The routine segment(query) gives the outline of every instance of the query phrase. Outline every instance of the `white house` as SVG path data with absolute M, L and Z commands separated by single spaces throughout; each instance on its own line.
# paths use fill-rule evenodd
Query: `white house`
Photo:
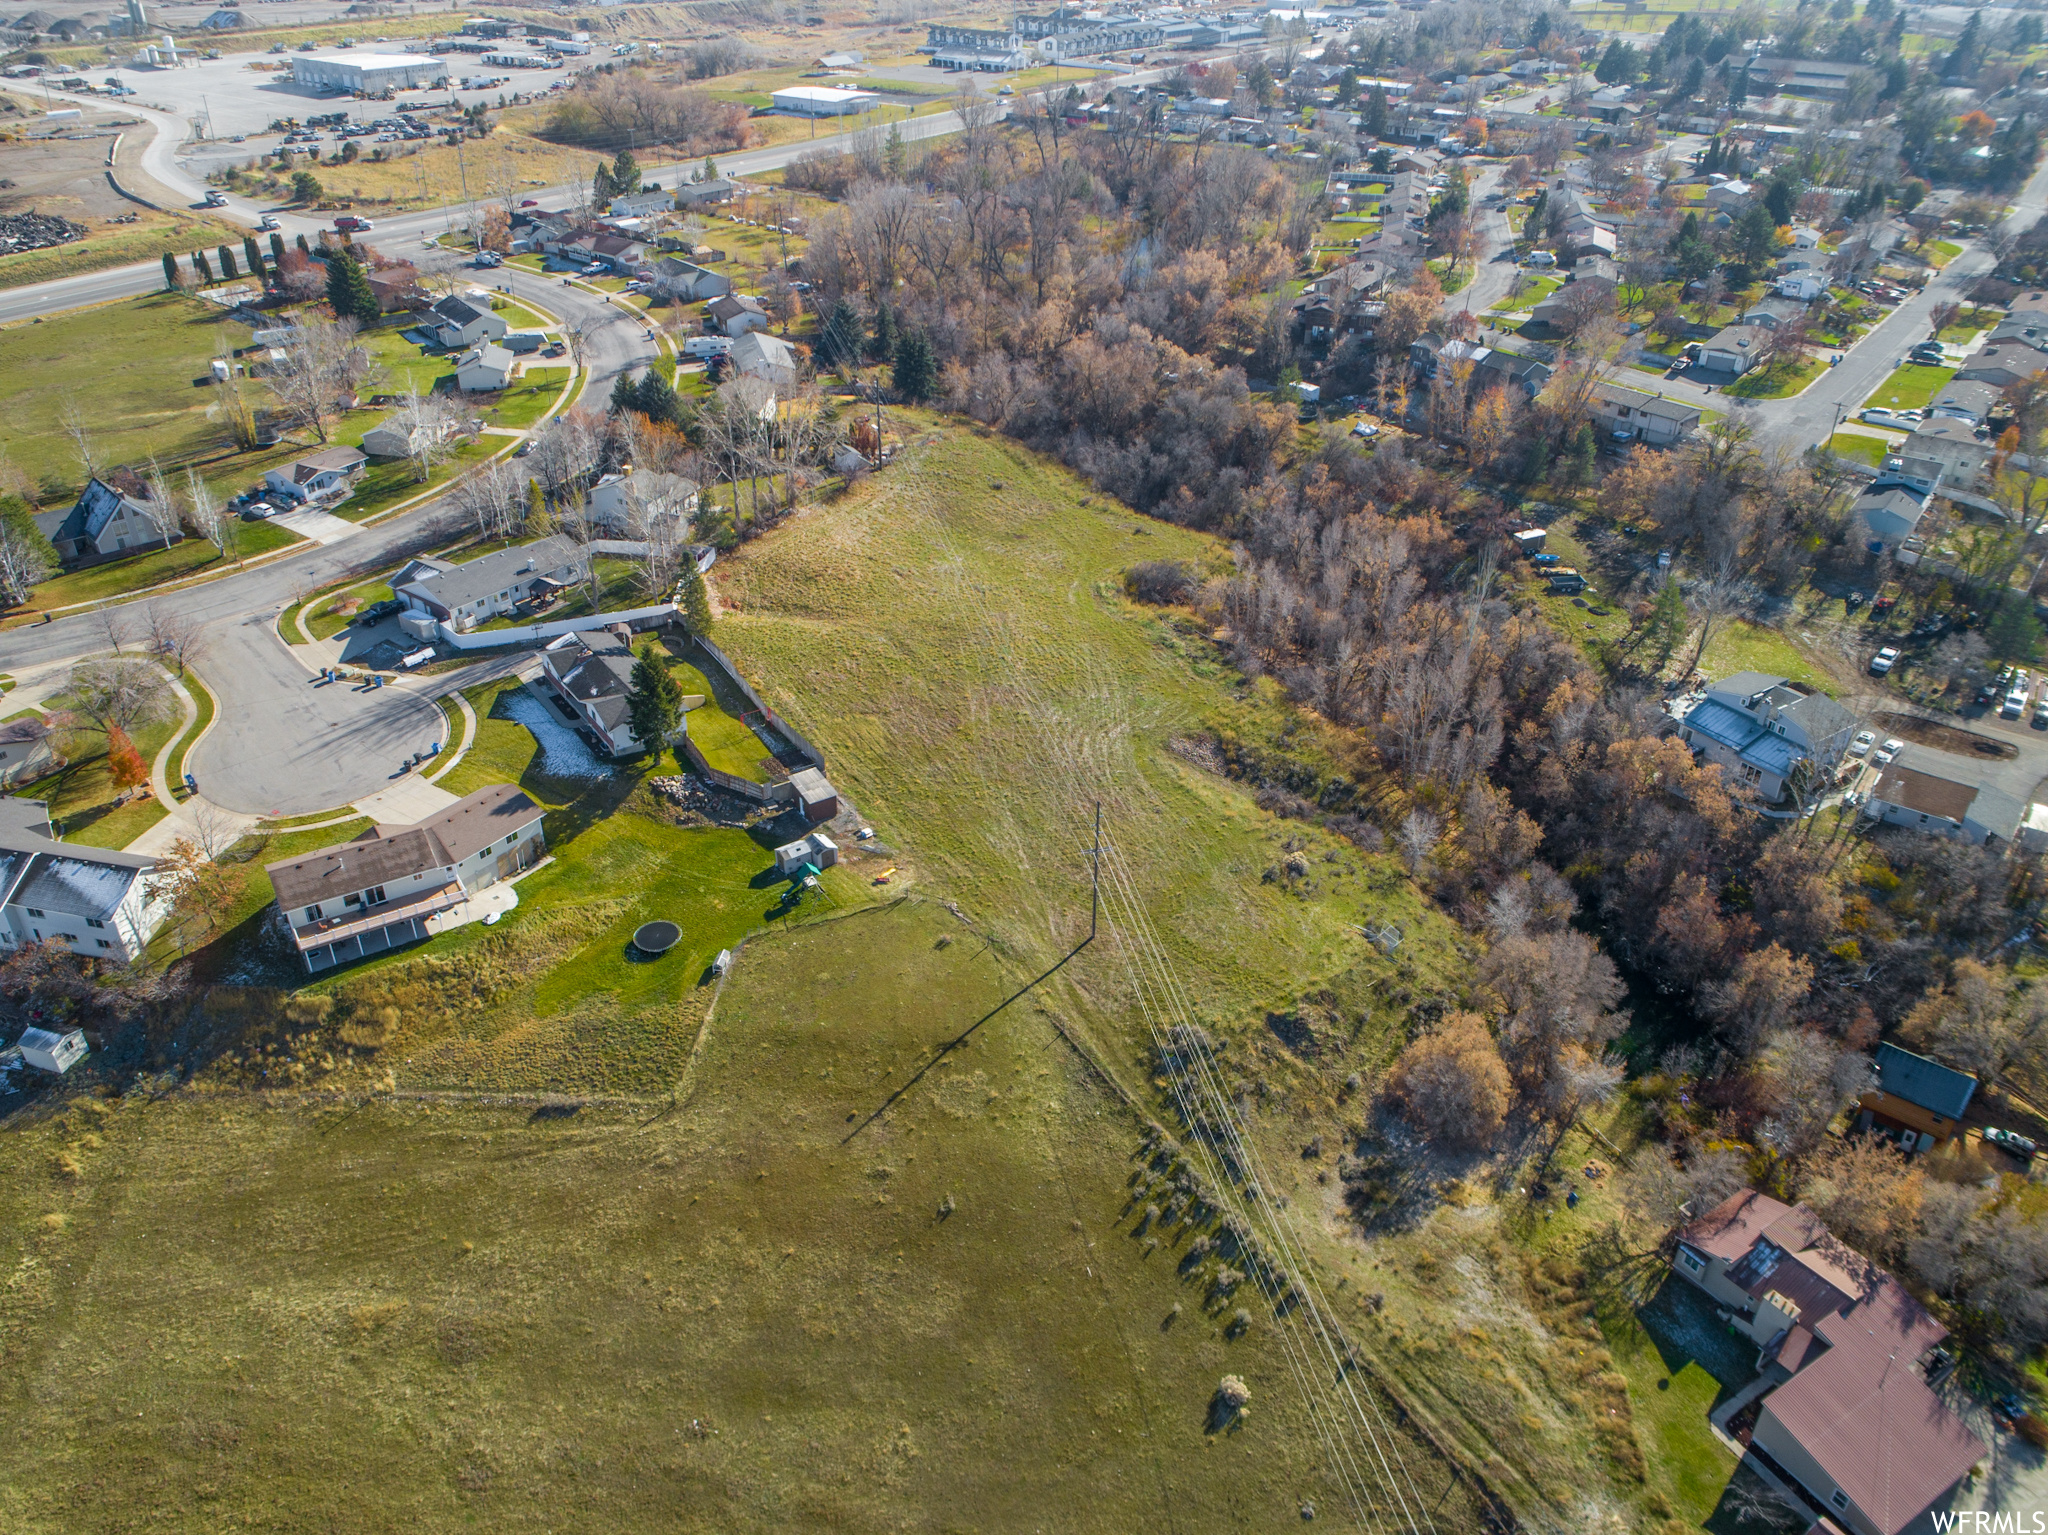
M 1721 765 L 1732 779 L 1752 786 L 1765 802 L 1782 799 L 1787 782 L 1802 763 L 1825 769 L 1840 761 L 1858 727 L 1857 717 L 1827 696 L 1783 677 L 1743 671 L 1711 686 L 1695 703 L 1676 716 L 1677 734 L 1703 759 Z
M 1591 405 L 1600 426 L 1611 436 L 1623 433 L 1633 434 L 1633 439 L 1649 446 L 1666 447 L 1682 441 L 1699 425 L 1703 414 L 1701 408 L 1664 396 L 1609 383 L 1596 384 Z
M 2024 801 L 1984 781 L 1982 769 L 1964 759 L 1909 743 L 1886 769 L 1864 808 L 1868 819 L 1981 845 L 2006 846 L 2017 840 L 2029 809 Z
M 506 348 L 488 341 L 455 359 L 455 376 L 460 389 L 470 392 L 485 392 L 503 390 L 512 380 L 517 362 L 516 354 Z
M 731 280 L 726 275 L 674 256 L 664 256 L 652 263 L 650 279 L 659 296 L 686 301 L 717 299 L 731 292 Z
M 638 218 L 661 212 L 672 211 L 675 206 L 675 193 L 657 188 L 649 188 L 633 194 L 614 198 L 609 207 L 609 216 L 616 218 Z
M 800 364 L 794 348 L 785 340 L 755 330 L 741 335 L 728 354 L 731 367 L 741 375 L 761 379 L 779 389 L 792 388 L 798 380 Z
M 738 337 L 751 330 L 765 330 L 769 321 L 760 303 L 753 298 L 728 292 L 712 301 L 706 308 L 707 321 L 711 328 L 729 337 Z
M 439 562 L 418 561 L 394 580 L 394 596 L 408 613 L 466 630 L 535 600 L 545 602 L 586 577 L 587 555 L 571 540 L 558 535 L 495 552 L 461 564 L 426 568 Z
M 1807 302 L 1817 299 L 1829 289 L 1825 275 L 1812 271 L 1798 271 L 1788 273 L 1777 278 L 1774 284 L 1774 292 L 1781 297 Z
M 331 505 L 345 499 L 368 463 L 364 449 L 342 445 L 335 445 L 305 455 L 291 463 L 265 471 L 265 484 L 285 500 L 300 502 L 315 501 Z
M 589 506 L 592 519 L 622 536 L 637 538 L 658 530 L 673 537 L 698 509 L 700 488 L 697 483 L 683 476 L 625 467 L 622 471 L 604 475 L 591 490 Z
M 79 955 L 126 963 L 139 958 L 169 912 L 169 896 L 151 896 L 146 878 L 156 859 L 54 840 L 45 804 L 35 800 L 0 798 L 0 951 L 31 943 L 55 943 Z
M 427 819 L 409 826 L 377 826 L 351 841 L 266 866 L 277 899 L 308 972 L 316 972 L 428 936 L 463 920 L 461 909 L 473 894 L 536 865 L 546 854 L 542 809 L 517 786 L 501 783 L 480 789 Z
M 439 299 L 429 312 L 434 319 L 422 321 L 430 326 L 442 346 L 450 350 L 473 347 L 486 340 L 502 338 L 510 327 L 504 317 L 483 304 L 472 303 L 464 298 L 450 296 Z

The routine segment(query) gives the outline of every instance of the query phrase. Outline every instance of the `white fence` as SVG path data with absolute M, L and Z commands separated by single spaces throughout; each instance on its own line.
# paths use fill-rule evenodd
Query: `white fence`
M 495 648 L 553 638 L 566 634 L 647 620 L 663 620 L 677 613 L 676 604 L 667 603 L 649 607 L 588 615 L 570 619 L 462 634 L 443 621 L 435 624 L 438 639 L 456 649 L 463 651 Z

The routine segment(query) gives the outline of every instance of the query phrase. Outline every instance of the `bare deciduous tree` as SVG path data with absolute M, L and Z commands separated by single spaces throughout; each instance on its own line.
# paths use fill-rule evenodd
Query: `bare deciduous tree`
M 166 719 L 174 712 L 173 695 L 169 682 L 156 666 L 140 660 L 106 659 L 82 662 L 72 668 L 65 687 L 70 710 L 104 734 L 114 729 L 132 732 L 136 726 Z

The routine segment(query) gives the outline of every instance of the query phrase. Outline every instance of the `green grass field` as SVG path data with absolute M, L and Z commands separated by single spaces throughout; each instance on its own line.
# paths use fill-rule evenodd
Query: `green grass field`
M 311 611 L 304 616 L 302 628 L 316 640 L 326 639 L 347 627 L 361 608 L 391 599 L 394 593 L 386 580 L 374 579 L 309 603 Z M 346 611 L 341 611 L 347 604 L 355 604 Z
M 102 601 L 208 572 L 221 573 L 239 560 L 250 559 L 303 542 L 299 535 L 268 521 L 238 523 L 234 559 L 224 560 L 217 549 L 207 541 L 189 537 L 172 547 L 51 577 L 34 588 L 27 603 L 8 611 L 9 623 L 39 621 L 40 614 L 58 608 Z
M 1829 449 L 1839 456 L 1863 463 L 1874 469 L 1880 467 L 1889 450 L 1887 443 L 1883 440 L 1860 433 L 1839 432 L 1830 437 Z
M 1955 369 L 1908 364 L 1894 371 L 1863 403 L 1864 407 L 1884 407 L 1894 409 L 1925 408 L 1953 377 Z
M 1785 398 L 1799 393 L 1828 366 L 1825 357 L 1808 357 L 1795 364 L 1789 361 L 1774 361 L 1766 367 L 1753 369 L 1725 389 L 1724 393 L 1738 398 L 1771 399 Z
M 54 831 L 64 839 L 95 847 L 121 849 L 169 812 L 152 794 L 120 804 L 109 770 L 105 737 L 91 731 L 74 731 L 61 734 L 56 744 L 60 753 L 70 759 L 68 767 L 21 790 L 22 796 L 47 803 Z M 130 732 L 136 747 L 146 765 L 171 741 L 183 716 L 174 709 L 170 720 Z M 52 699 L 52 707 L 61 707 L 61 702 Z

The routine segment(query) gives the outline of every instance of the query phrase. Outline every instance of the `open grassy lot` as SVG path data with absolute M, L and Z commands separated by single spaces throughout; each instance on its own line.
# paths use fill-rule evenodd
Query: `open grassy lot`
M 1952 378 L 1956 369 L 1908 364 L 1894 371 L 1863 403 L 1864 407 L 1883 407 L 1895 409 L 1925 408 Z
M 1795 363 L 1789 360 L 1774 361 L 1764 368 L 1753 369 L 1724 390 L 1726 394 L 1740 398 L 1775 399 L 1790 397 L 1799 393 L 1829 365 L 1824 357 L 1808 357 Z
M 181 209 L 170 217 L 143 211 L 137 226 L 110 229 L 58 247 L 0 257 L 0 288 L 32 284 L 160 257 L 166 249 L 178 256 L 181 266 L 189 265 L 189 252 L 198 248 L 210 252 L 225 238 L 239 244 L 242 227 Z
M 1880 467 L 1889 450 L 1889 444 L 1883 439 L 1860 433 L 1837 432 L 1830 438 L 1829 447 L 1836 455 L 1863 463 L 1874 469 Z

